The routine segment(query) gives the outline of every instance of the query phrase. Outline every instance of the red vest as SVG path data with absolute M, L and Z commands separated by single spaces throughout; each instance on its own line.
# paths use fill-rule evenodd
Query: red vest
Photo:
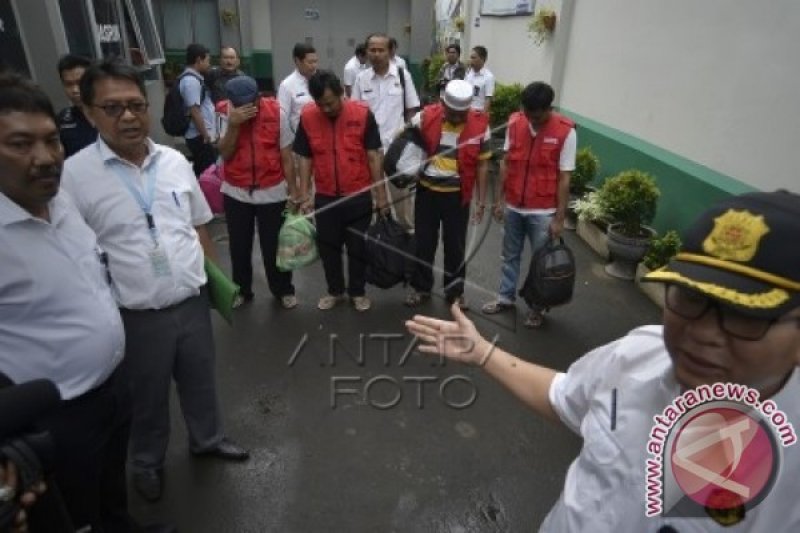
M 481 111 L 470 109 L 468 113 L 464 128 L 459 136 L 457 158 L 458 172 L 461 182 L 462 204 L 468 204 L 471 200 L 475 182 L 481 149 L 481 144 L 489 122 L 489 118 L 487 114 Z M 444 118 L 444 106 L 440 103 L 424 107 L 422 114 L 422 126 L 421 131 L 429 156 L 434 156 L 440 143 Z
M 528 120 L 522 112 L 516 112 L 510 116 L 508 125 L 509 147 L 506 156 L 506 175 L 504 185 L 506 202 L 511 206 L 528 209 L 545 209 L 557 207 L 559 162 L 562 147 L 574 124 L 570 119 L 554 112 L 544 127 L 537 132 L 535 138 L 531 134 Z
M 372 182 L 364 140 L 369 109 L 366 103 L 344 99 L 340 115 L 333 121 L 320 110 L 318 106 L 312 103 L 306 105 L 301 112 L 301 122 L 307 136 L 312 154 L 312 162 L 316 193 L 328 196 L 344 196 L 368 190 Z
M 280 151 L 280 107 L 277 99 L 261 97 L 259 101 L 259 109 L 256 117 L 240 125 L 236 148 L 233 156 L 224 163 L 224 180 L 237 187 L 254 190 L 267 188 L 277 185 L 284 179 Z M 229 101 L 218 102 L 216 109 L 218 113 L 228 114 Z

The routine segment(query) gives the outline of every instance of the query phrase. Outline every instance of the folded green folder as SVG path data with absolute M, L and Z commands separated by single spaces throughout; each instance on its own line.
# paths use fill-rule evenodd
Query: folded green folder
M 220 314 L 228 323 L 232 325 L 232 313 L 234 301 L 240 292 L 240 287 L 230 280 L 220 268 L 207 258 L 205 260 L 205 270 L 207 277 L 207 284 L 210 303 L 212 308 L 217 310 Z

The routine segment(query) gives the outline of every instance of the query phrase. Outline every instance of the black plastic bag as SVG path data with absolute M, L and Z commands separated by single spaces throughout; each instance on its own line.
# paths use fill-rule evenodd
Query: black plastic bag
M 381 216 L 367 231 L 365 235 L 366 245 L 366 282 L 383 289 L 387 289 L 407 281 L 414 254 L 413 239 L 398 222 L 389 216 Z

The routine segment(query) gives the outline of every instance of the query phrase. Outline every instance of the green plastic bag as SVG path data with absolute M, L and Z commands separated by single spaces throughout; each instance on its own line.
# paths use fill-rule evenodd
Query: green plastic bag
M 304 214 L 284 212 L 285 219 L 278 234 L 278 245 L 276 257 L 276 266 L 282 271 L 289 271 L 298 269 L 313 263 L 318 257 L 318 251 L 316 243 L 316 228 Z

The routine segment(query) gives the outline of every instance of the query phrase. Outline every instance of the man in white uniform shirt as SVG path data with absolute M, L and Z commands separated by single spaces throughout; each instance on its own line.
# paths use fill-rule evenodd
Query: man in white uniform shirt
M 188 164 L 178 151 L 154 143 L 148 138 L 149 120 L 144 84 L 135 68 L 106 61 L 87 70 L 81 82 L 82 97 L 90 119 L 100 131 L 99 140 L 65 165 L 63 181 L 87 223 L 96 231 L 101 246 L 107 251 L 115 295 L 122 314 L 127 339 L 126 356 L 130 366 L 134 408 L 131 435 L 131 454 L 135 488 L 148 502 L 160 499 L 162 488 L 162 471 L 169 435 L 169 390 L 174 375 L 188 432 L 191 452 L 235 460 L 247 459 L 248 453 L 223 436 L 217 399 L 214 369 L 215 357 L 203 256 L 216 257 L 205 225 L 213 217 Z
M 98 248 L 95 235 L 83 220 L 67 194 L 59 191 L 63 155 L 55 113 L 46 95 L 31 83 L 15 76 L 0 76 L 0 290 L 0 372 L 17 383 L 44 378 L 56 383 L 64 403 L 41 424 L 41 429 L 48 430 L 54 439 L 54 474 L 74 527 L 90 526 L 93 531 L 130 531 L 127 507 L 125 466 L 130 418 L 130 396 L 123 371 L 124 335 L 119 313 L 110 291 L 103 252 Z M 41 505 L 49 496 L 45 493 L 42 501 L 28 511 L 35 531 L 56 531 Z
M 367 53 L 365 43 L 359 43 L 355 49 L 354 55 L 345 65 L 343 73 L 343 82 L 345 94 L 348 98 L 351 96 L 352 88 L 359 73 L 369 67 L 367 60 Z
M 277 98 L 281 107 L 287 115 L 292 135 L 296 132 L 302 109 L 306 104 L 312 101 L 308 88 L 308 79 L 316 72 L 318 64 L 318 57 L 314 47 L 303 43 L 297 43 L 293 49 L 293 58 L 296 69 L 280 83 L 277 94 Z
M 389 37 L 389 47 L 390 61 L 394 64 L 399 68 L 407 69 L 407 65 L 405 59 L 401 56 L 397 55 L 398 43 L 395 37 Z
M 383 146 L 384 153 L 394 137 L 419 108 L 420 102 L 409 72 L 397 66 L 389 60 L 389 37 L 381 33 L 369 35 L 366 41 L 368 57 L 371 66 L 358 75 L 351 95 L 351 99 L 365 101 L 374 115 L 378 125 Z M 413 208 L 413 191 L 398 188 L 389 182 L 389 192 L 398 222 L 408 230 L 413 230 L 414 225 Z
M 406 325 L 425 344 L 419 350 L 479 365 L 538 414 L 582 436 L 582 450 L 567 472 L 563 493 L 540 527 L 544 532 L 626 532 L 647 533 L 799 531 L 800 451 L 795 430 L 784 431 L 786 423 L 797 428 L 800 417 L 800 249 L 795 244 L 800 231 L 800 195 L 779 191 L 750 193 L 726 198 L 701 214 L 682 236 L 683 248 L 668 265 L 645 276 L 644 281 L 665 283 L 663 326 L 640 326 L 623 337 L 582 356 L 563 373 L 530 362 L 531 353 L 523 360 L 490 345 L 455 305 L 452 310 L 456 322 L 417 316 Z M 661 491 L 661 512 L 648 516 L 653 485 Z M 713 404 L 709 399 L 730 400 L 725 391 L 746 390 L 750 399 Z M 717 384 L 723 393 L 701 394 Z M 767 472 L 755 483 L 754 471 Z M 659 465 L 653 478 L 651 462 Z
M 478 110 L 490 113 L 491 100 L 493 96 L 495 87 L 495 78 L 491 71 L 485 66 L 488 56 L 488 52 L 486 48 L 482 46 L 475 46 L 472 50 L 470 56 L 470 66 L 464 79 L 472 85 L 474 90 L 472 108 Z

